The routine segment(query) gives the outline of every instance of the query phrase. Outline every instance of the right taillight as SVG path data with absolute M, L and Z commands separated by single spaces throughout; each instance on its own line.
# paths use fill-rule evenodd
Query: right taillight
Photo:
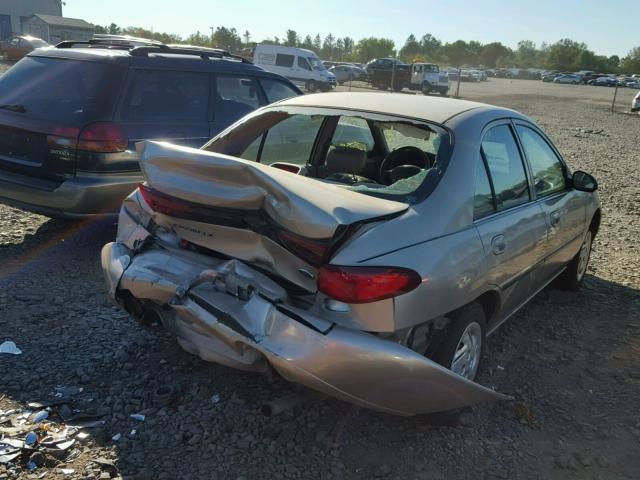
M 369 303 L 397 296 L 412 291 L 423 281 L 418 273 L 409 269 L 397 267 L 365 267 L 322 265 L 318 273 L 318 289 L 330 298 L 350 304 Z
M 77 143 L 77 149 L 83 151 L 98 153 L 113 153 L 125 151 L 128 145 L 128 139 L 124 131 L 120 125 L 112 122 L 95 122 L 85 126 L 80 133 Z

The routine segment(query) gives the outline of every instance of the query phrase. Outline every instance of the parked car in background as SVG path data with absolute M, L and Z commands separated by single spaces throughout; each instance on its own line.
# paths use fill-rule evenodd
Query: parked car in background
M 599 86 L 606 86 L 613 87 L 617 85 L 619 81 L 615 78 L 610 76 L 602 76 L 588 81 L 589 86 L 590 85 Z
M 35 49 L 38 48 L 48 47 L 50 45 L 42 39 L 30 36 L 15 36 L 8 39 L 0 41 L 0 56 L 3 61 L 16 61 L 22 58 Z
M 640 79 L 636 79 L 636 80 L 629 82 L 626 85 L 626 87 L 636 89 L 640 89 Z
M 576 291 L 584 280 L 592 244 L 601 220 L 596 180 L 585 172 L 571 172 L 556 148 L 532 119 L 512 110 L 466 101 L 419 96 L 343 92 L 300 96 L 254 112 L 200 149 L 179 148 L 166 143 L 145 142 L 139 146 L 145 181 L 122 205 L 116 241 L 102 248 L 102 265 L 111 296 L 143 323 L 159 323 L 178 338 L 182 347 L 200 358 L 240 369 L 267 372 L 270 365 L 287 379 L 364 407 L 404 415 L 455 409 L 469 404 L 507 398 L 475 382 L 489 335 L 538 292 L 555 280 L 558 287 Z
M 254 52 L 254 64 L 274 73 L 281 75 L 300 87 L 304 87 L 308 92 L 321 91 L 328 91 L 336 87 L 336 76 L 329 71 L 313 51 L 294 47 L 266 44 L 258 44 Z
M 343 84 L 348 81 L 360 80 L 364 80 L 367 76 L 367 71 L 354 65 L 339 64 L 330 68 L 329 71 L 334 74 L 335 77 L 338 84 Z
M 564 74 L 566 75 L 561 75 L 553 79 L 554 84 L 555 83 L 566 84 L 576 84 L 576 85 L 581 83 L 581 79 L 579 76 L 571 74 Z
M 634 112 L 640 111 L 640 90 L 635 96 L 633 100 L 632 101 L 631 107 L 631 111 Z
M 198 147 L 244 115 L 266 104 L 302 93 L 290 81 L 221 50 L 190 47 L 172 47 L 148 40 L 114 36 L 80 42 L 66 41 L 53 48 L 35 50 L 18 62 L 0 78 L 0 202 L 47 215 L 59 217 L 81 217 L 99 214 L 113 214 L 124 197 L 132 191 L 141 180 L 135 143 L 147 139 L 168 140 L 179 145 Z
M 557 72 L 553 72 L 551 73 L 547 73 L 543 75 L 542 74 L 541 80 L 544 82 L 553 82 L 554 79 L 561 75 L 561 74 Z

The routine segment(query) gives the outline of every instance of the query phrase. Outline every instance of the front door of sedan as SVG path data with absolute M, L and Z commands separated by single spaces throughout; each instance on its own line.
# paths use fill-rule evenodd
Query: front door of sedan
M 544 214 L 539 204 L 533 201 L 525 168 L 510 122 L 506 121 L 494 124 L 484 132 L 480 158 L 476 174 L 475 213 L 475 224 L 483 245 L 487 267 L 487 282 L 498 287 L 502 293 L 502 303 L 498 320 L 504 318 L 529 298 L 537 289 L 537 271 L 543 266 L 546 246 L 547 230 Z
M 564 266 L 574 257 L 580 248 L 585 231 L 586 219 L 586 208 L 581 194 L 568 187 L 568 176 L 565 164 L 547 139 L 532 125 L 522 122 L 516 122 L 516 129 L 529 167 L 537 202 L 543 210 L 548 229 L 548 236 L 545 266 L 542 272 L 542 280 L 547 281 L 559 273 Z

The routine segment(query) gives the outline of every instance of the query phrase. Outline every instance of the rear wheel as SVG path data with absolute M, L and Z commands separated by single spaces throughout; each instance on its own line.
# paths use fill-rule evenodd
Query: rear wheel
M 472 381 L 477 377 L 482 356 L 485 337 L 486 320 L 483 308 L 477 303 L 472 303 L 454 312 L 448 316 L 451 320 L 446 333 L 432 359 L 449 370 Z
M 592 246 L 593 236 L 593 231 L 590 229 L 586 234 L 580 249 L 576 255 L 567 266 L 565 270 L 558 278 L 556 284 L 559 288 L 565 290 L 576 291 L 581 288 L 588 265 Z

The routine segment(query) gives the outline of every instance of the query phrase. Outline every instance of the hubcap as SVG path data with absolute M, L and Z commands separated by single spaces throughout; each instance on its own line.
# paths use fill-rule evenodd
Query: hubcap
M 475 322 L 471 322 L 464 330 L 456 348 L 451 367 L 452 371 L 468 379 L 473 380 L 477 372 L 480 360 L 482 345 L 482 331 L 480 325 Z
M 579 254 L 577 273 L 577 279 L 578 281 L 582 280 L 583 276 L 585 275 L 590 255 L 591 246 L 592 240 L 592 234 L 589 230 L 586 235 Z

